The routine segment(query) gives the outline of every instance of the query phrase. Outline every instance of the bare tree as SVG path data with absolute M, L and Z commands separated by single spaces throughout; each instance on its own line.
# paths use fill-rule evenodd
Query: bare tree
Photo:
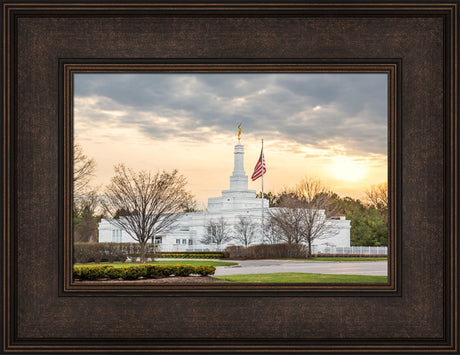
M 112 217 L 111 223 L 127 232 L 140 246 L 140 259 L 142 263 L 146 261 L 145 255 L 146 245 L 149 240 L 153 240 L 157 234 L 164 232 L 171 228 L 180 216 L 179 212 L 183 212 L 184 206 L 190 205 L 193 196 L 185 189 L 187 180 L 174 169 L 171 173 L 166 171 L 153 173 L 144 171 L 136 172 L 121 164 L 114 167 L 115 173 L 106 189 L 102 202 L 103 209 L 107 216 Z M 119 211 L 125 211 L 121 215 Z
M 74 214 L 81 215 L 85 211 L 89 211 L 92 215 L 96 215 L 96 210 L 100 210 L 98 208 L 100 200 L 100 197 L 95 190 L 92 191 L 88 191 L 85 195 L 77 195 L 79 196 L 74 195 Z
M 80 145 L 76 144 L 74 145 L 73 168 L 73 190 L 74 196 L 78 196 L 87 194 L 89 192 L 94 191 L 89 187 L 89 183 L 94 174 L 96 166 L 94 159 L 88 157 L 84 154 L 82 149 Z
M 222 244 L 227 242 L 232 239 L 228 225 L 223 217 L 222 217 L 217 221 L 210 220 L 206 225 L 205 234 L 200 241 L 204 244 L 208 244 L 215 243 L 220 248 Z
M 191 199 L 187 201 L 184 201 L 184 205 L 182 207 L 183 211 L 186 212 L 197 212 L 198 210 L 197 203 L 195 200 Z
M 378 210 L 381 214 L 385 222 L 389 221 L 388 220 L 388 188 L 387 183 L 383 183 L 371 186 L 370 189 L 366 190 L 366 194 L 367 196 L 369 205 L 373 207 Z
M 272 223 L 272 217 L 270 213 L 267 215 L 269 216 L 264 218 L 263 242 L 263 244 L 277 244 L 281 242 L 280 235 L 281 234 L 277 232 L 276 227 L 274 223 Z
M 90 186 L 90 182 L 94 174 L 96 165 L 95 161 L 84 154 L 80 145 L 75 144 L 73 155 L 74 160 L 73 165 L 73 220 L 74 242 L 89 242 L 97 240 L 97 221 L 100 216 L 96 216 L 96 209 L 98 209 L 99 197 L 97 194 L 97 188 Z
M 280 207 L 271 209 L 270 212 L 270 219 L 272 226 L 282 241 L 291 244 L 306 243 L 308 246 L 308 257 L 312 257 L 312 244 L 315 240 L 334 233 L 331 222 L 328 218 L 336 212 L 336 206 L 331 196 L 333 194 L 316 179 L 304 178 L 295 188 L 284 192 L 280 200 Z
M 78 216 L 78 224 L 74 225 L 74 242 L 97 242 L 98 230 L 98 217 L 95 217 L 89 207 L 86 207 Z
M 278 240 L 288 244 L 298 244 L 304 242 L 304 221 L 306 218 L 307 211 L 298 201 L 291 197 L 285 197 L 283 200 L 283 205 L 279 207 L 270 210 L 270 223 L 273 230 L 278 237 Z
M 96 242 L 98 234 L 98 222 L 101 216 L 96 214 L 96 209 L 98 209 L 100 199 L 96 192 L 97 191 L 90 191 L 85 195 L 74 196 L 73 205 L 73 218 L 74 240 L 76 242 Z
M 255 241 L 256 237 L 256 233 L 259 225 L 252 221 L 250 217 L 238 216 L 238 222 L 234 226 L 234 238 L 240 243 L 247 247 Z

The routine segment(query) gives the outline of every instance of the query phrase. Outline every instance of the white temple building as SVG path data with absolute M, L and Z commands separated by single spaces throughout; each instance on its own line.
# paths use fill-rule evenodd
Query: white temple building
M 234 239 L 220 246 L 213 244 L 204 244 L 200 241 L 205 235 L 210 221 L 217 222 L 223 218 L 230 232 L 239 221 L 241 216 L 250 218 L 250 220 L 260 225 L 262 220 L 262 202 L 265 218 L 269 216 L 269 200 L 256 198 L 256 190 L 248 190 L 248 177 L 244 170 L 244 146 L 238 141 L 234 148 L 234 168 L 233 173 L 230 177 L 230 189 L 222 191 L 222 196 L 208 199 L 208 206 L 207 211 L 181 213 L 174 226 L 166 232 L 155 237 L 160 245 L 161 251 L 210 251 L 221 250 L 230 245 L 242 245 Z M 341 216 L 330 219 L 331 226 L 328 230 L 328 234 L 313 242 L 313 251 L 318 252 L 327 247 L 350 247 L 350 221 Z M 111 219 L 102 219 L 99 225 L 99 242 L 133 243 L 137 242 L 125 231 L 119 229 L 111 223 Z M 259 244 L 263 242 L 262 234 L 259 230 L 254 244 Z

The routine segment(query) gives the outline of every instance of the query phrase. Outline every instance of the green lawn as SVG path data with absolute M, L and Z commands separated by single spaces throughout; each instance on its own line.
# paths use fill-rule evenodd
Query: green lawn
M 169 265 L 187 265 L 198 266 L 202 265 L 213 266 L 226 266 L 237 265 L 237 262 L 222 262 L 218 261 L 198 260 L 157 260 L 152 264 Z M 95 265 L 108 265 L 112 266 L 117 267 L 125 266 L 140 265 L 139 263 L 134 263 L 128 262 L 124 263 L 120 262 L 109 263 L 107 262 L 103 262 L 99 264 L 92 263 L 82 264 L 74 264 L 77 266 L 81 266 L 86 265 L 84 266 Z M 153 262 L 148 262 L 151 264 Z
M 387 283 L 387 276 L 377 276 L 355 275 L 326 274 L 304 273 L 271 273 L 269 274 L 251 274 L 239 275 L 215 276 L 213 277 L 237 283 Z
M 315 257 L 317 258 L 307 259 L 293 259 L 295 258 L 289 259 L 274 259 L 277 260 L 281 260 L 302 261 L 380 261 L 387 260 L 387 257 Z

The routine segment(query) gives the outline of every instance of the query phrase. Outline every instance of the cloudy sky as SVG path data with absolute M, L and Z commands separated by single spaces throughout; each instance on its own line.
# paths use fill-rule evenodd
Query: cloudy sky
M 278 191 L 285 187 L 293 186 L 304 176 L 316 177 L 340 195 L 362 198 L 366 188 L 387 181 L 387 74 L 233 74 L 74 74 L 74 129 L 75 141 L 82 146 L 85 154 L 95 159 L 98 168 L 92 184 L 102 186 L 110 181 L 114 165 L 122 162 L 135 170 L 171 170 L 176 168 L 188 178 L 189 188 L 201 204 L 209 197 L 220 197 L 220 191 L 229 187 L 229 178 L 233 169 L 233 147 L 237 142 L 237 124 L 242 122 L 241 142 L 245 147 L 245 172 L 250 177 L 259 155 L 263 137 L 267 172 L 264 177 L 265 191 Z M 260 179 L 249 183 L 249 189 L 260 190 Z

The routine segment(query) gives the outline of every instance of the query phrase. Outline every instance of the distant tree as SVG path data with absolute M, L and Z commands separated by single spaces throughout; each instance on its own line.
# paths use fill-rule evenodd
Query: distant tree
M 246 247 L 247 247 L 256 241 L 256 233 L 258 229 L 258 225 L 248 217 L 242 216 L 238 216 L 238 222 L 234 226 L 234 239 Z
M 387 183 L 382 183 L 377 185 L 372 185 L 366 192 L 366 197 L 367 195 L 369 205 L 373 207 L 380 212 L 386 223 L 387 223 L 388 219 L 388 187 Z
M 197 202 L 194 200 L 192 199 L 188 201 L 184 201 L 184 203 L 182 207 L 183 212 L 196 212 L 198 211 Z
M 382 216 L 375 208 L 368 208 L 361 214 L 356 214 L 350 217 L 352 229 L 351 236 L 351 245 L 366 246 L 384 246 L 388 245 L 388 230 L 387 225 Z
M 97 237 L 97 223 L 100 218 L 96 213 L 99 202 L 99 197 L 97 194 L 97 188 L 91 187 L 90 182 L 94 175 L 96 165 L 94 160 L 85 155 L 80 145 L 75 144 L 74 148 L 73 175 L 73 221 L 74 241 L 79 242 L 83 242 L 96 241 Z
M 93 191 L 89 186 L 89 183 L 94 174 L 96 166 L 94 159 L 88 157 L 84 154 L 82 149 L 80 145 L 76 144 L 74 145 L 73 160 L 73 190 L 74 196 L 85 195 Z
M 271 227 L 275 232 L 279 240 L 288 244 L 298 244 L 304 241 L 303 229 L 306 211 L 296 200 L 289 198 L 285 198 L 282 206 L 272 210 L 270 210 L 270 223 Z
M 210 220 L 207 224 L 205 229 L 205 233 L 200 241 L 204 244 L 211 244 L 215 242 L 220 250 L 221 245 L 231 240 L 232 238 L 229 226 L 228 225 L 223 217 L 216 221 Z
M 331 222 L 327 217 L 334 215 L 337 209 L 331 191 L 321 184 L 318 179 L 305 178 L 294 188 L 283 192 L 281 196 L 280 207 L 270 210 L 270 220 L 273 227 L 278 234 L 281 240 L 289 244 L 293 244 L 306 243 L 308 247 L 308 257 L 312 257 L 312 244 L 315 240 L 334 233 Z
M 339 207 L 339 214 L 345 215 L 347 219 L 351 221 L 350 239 L 351 245 L 358 246 L 386 246 L 388 243 L 388 231 L 387 224 L 382 215 L 377 209 L 372 206 L 367 205 L 363 203 L 358 199 L 354 199 L 350 197 L 341 198 L 336 195 L 335 197 L 337 204 Z
M 279 205 L 280 201 L 280 196 L 273 192 L 269 192 L 265 193 L 264 191 L 264 198 L 268 200 L 269 202 L 269 206 L 271 207 L 275 207 Z M 262 193 L 260 192 L 256 194 L 257 199 L 258 198 L 261 198 Z
M 86 211 L 90 211 L 92 215 L 95 215 L 97 210 L 99 209 L 100 200 L 100 196 L 97 194 L 96 190 L 91 190 L 93 191 L 89 191 L 84 195 L 77 195 L 79 196 L 74 195 L 74 205 L 73 203 L 74 215 L 79 215 Z
M 93 215 L 93 211 L 88 207 L 87 207 L 77 216 L 78 222 L 75 226 L 74 233 L 74 242 L 97 242 L 98 230 L 98 224 L 100 217 Z
M 277 244 L 281 242 L 280 235 L 276 230 L 276 227 L 274 223 L 272 223 L 270 213 L 269 214 L 267 218 L 266 217 L 264 222 L 263 239 L 263 244 Z
M 367 190 L 366 191 L 366 195 L 369 201 L 369 204 L 374 207 L 378 210 L 383 210 L 388 208 L 388 188 L 387 183 L 382 183 L 377 185 L 373 185 Z
M 100 197 L 95 191 L 91 191 L 84 195 L 74 196 L 73 205 L 73 220 L 74 242 L 93 242 L 97 241 L 98 235 L 98 224 L 101 218 L 100 207 Z
M 150 240 L 154 240 L 155 235 L 164 232 L 173 226 L 179 217 L 179 213 L 184 211 L 184 206 L 189 205 L 192 196 L 186 189 L 186 179 L 175 170 L 171 172 L 166 171 L 153 173 L 144 171 L 136 172 L 121 164 L 114 167 L 115 173 L 105 191 L 102 201 L 102 205 L 106 215 L 112 218 L 111 223 L 123 230 L 140 244 L 140 262 L 145 262 L 146 243 Z
M 119 219 L 118 218 L 130 215 L 131 213 L 130 211 L 126 210 L 123 208 L 119 209 L 118 209 L 112 217 L 115 219 Z M 137 213 L 136 209 L 135 211 L 133 211 L 131 212 L 135 214 Z

